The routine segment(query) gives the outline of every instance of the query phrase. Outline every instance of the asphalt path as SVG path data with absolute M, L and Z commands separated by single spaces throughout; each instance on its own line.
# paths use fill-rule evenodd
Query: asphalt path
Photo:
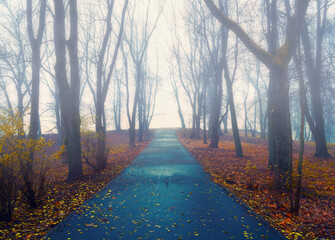
M 172 240 L 177 239 L 191 239 L 208 240 L 215 239 L 219 240 L 226 239 L 285 239 L 281 235 L 258 217 L 242 204 L 226 190 L 211 181 L 197 161 L 177 140 L 175 130 L 156 130 L 155 137 L 149 146 L 133 161 L 129 167 L 112 181 L 102 190 L 47 234 L 46 239 L 156 239 Z

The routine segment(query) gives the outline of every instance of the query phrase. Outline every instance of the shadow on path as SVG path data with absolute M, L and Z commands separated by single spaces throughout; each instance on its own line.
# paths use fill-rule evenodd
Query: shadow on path
M 175 130 L 156 130 L 155 137 L 151 143 L 132 163 L 124 172 L 117 177 L 99 193 L 86 203 L 82 207 L 53 229 L 45 238 L 50 239 L 163 239 L 167 240 L 178 239 L 215 239 L 219 240 L 226 239 L 284 239 L 281 235 L 255 216 L 244 206 L 239 203 L 217 184 L 213 183 L 198 163 L 192 156 L 179 142 L 176 137 Z

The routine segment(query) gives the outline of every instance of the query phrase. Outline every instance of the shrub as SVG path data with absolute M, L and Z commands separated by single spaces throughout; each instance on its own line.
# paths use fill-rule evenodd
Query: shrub
M 90 121 L 87 117 L 82 119 L 81 130 L 81 138 L 82 156 L 83 162 L 86 164 L 95 171 L 97 171 L 101 170 L 99 167 L 99 161 L 101 161 L 99 152 L 99 148 L 98 144 L 99 140 L 99 134 L 91 130 L 90 130 L 88 126 L 92 125 L 92 121 Z M 110 147 L 106 147 L 103 157 L 103 158 L 107 159 L 109 153 Z
M 12 115 L 6 112 L 1 112 L 0 117 L 0 202 L 0 220 L 10 220 L 14 209 L 17 195 L 21 193 L 23 197 L 32 208 L 34 208 L 41 204 L 41 200 L 45 193 L 45 189 L 47 173 L 52 160 L 59 157 L 59 153 L 56 153 L 50 156 L 47 153 L 47 149 L 54 143 L 41 138 L 35 140 L 26 138 L 25 133 L 22 114 L 18 113 Z

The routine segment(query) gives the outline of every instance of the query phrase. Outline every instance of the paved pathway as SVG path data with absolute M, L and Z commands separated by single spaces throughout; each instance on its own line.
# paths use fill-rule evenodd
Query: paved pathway
M 212 182 L 196 160 L 192 156 L 179 142 L 173 130 L 157 130 L 153 141 L 132 163 L 129 167 L 98 194 L 82 206 L 80 210 L 71 215 L 57 226 L 47 235 L 47 239 L 163 239 L 167 240 L 180 239 L 220 240 L 225 239 L 283 239 L 283 237 L 250 213 L 246 207 L 240 204 L 223 189 Z

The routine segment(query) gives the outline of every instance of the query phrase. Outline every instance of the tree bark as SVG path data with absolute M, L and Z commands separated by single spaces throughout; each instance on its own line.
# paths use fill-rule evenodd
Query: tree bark
M 69 145 L 69 139 L 72 131 L 72 127 L 71 120 L 72 122 L 71 99 L 70 86 L 67 79 L 66 60 L 66 50 L 65 27 L 65 16 L 64 5 L 63 0 L 54 0 L 55 13 L 54 18 L 54 40 L 56 60 L 55 67 L 55 77 L 58 88 L 59 100 L 60 104 L 61 130 L 63 138 L 62 140 L 66 147 L 66 156 L 63 162 L 68 162 L 70 158 L 69 151 L 68 153 Z
M 218 146 L 220 135 L 219 133 L 220 117 L 223 90 L 222 89 L 222 68 L 216 68 L 215 71 L 215 83 L 213 99 L 213 104 L 211 112 L 211 117 L 212 121 L 211 123 L 212 127 L 211 134 L 211 139 L 210 143 L 208 147 L 213 148 L 218 148 Z
M 81 145 L 80 134 L 80 126 L 81 122 L 80 115 L 80 76 L 78 50 L 78 21 L 77 0 L 70 0 L 70 37 L 67 43 L 69 54 L 70 65 L 71 91 L 71 107 L 72 115 L 71 124 L 72 128 L 71 135 L 69 138 L 69 172 L 68 181 L 73 181 L 82 177 L 83 172 L 82 171 Z

